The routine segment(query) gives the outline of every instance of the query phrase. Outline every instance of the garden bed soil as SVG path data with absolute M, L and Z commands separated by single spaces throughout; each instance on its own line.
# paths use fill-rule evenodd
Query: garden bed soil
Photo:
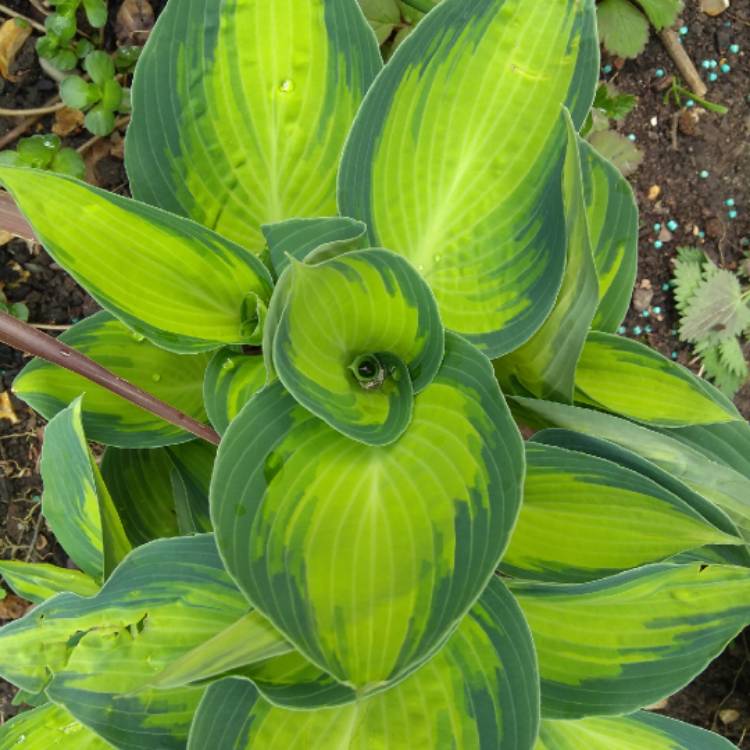
M 742 241 L 750 231 L 750 0 L 733 0 L 731 9 L 715 19 L 696 11 L 697 0 L 687 0 L 683 21 L 688 28 L 684 46 L 698 66 L 703 59 L 727 59 L 733 70 L 711 85 L 707 97 L 731 108 L 723 117 L 700 108 L 680 111 L 664 101 L 663 81 L 677 71 L 655 35 L 644 53 L 634 61 L 603 60 L 613 65 L 613 73 L 607 76 L 623 92 L 638 95 L 637 108 L 618 126 L 625 134 L 633 134 L 645 158 L 632 179 L 641 212 L 638 283 L 642 298 L 651 294 L 648 320 L 635 307 L 627 314 L 627 333 L 696 370 L 699 366 L 688 347 L 676 338 L 677 321 L 671 291 L 661 288 L 670 281 L 676 248 L 681 245 L 701 246 L 719 265 L 735 270 L 744 257 Z M 0 417 L 0 558 L 64 563 L 68 561 L 39 515 L 40 480 L 37 467 L 44 421 L 10 394 L 15 421 Z M 656 710 L 724 734 L 744 750 L 750 750 L 750 659 L 747 637 L 744 633 L 695 681 Z M 28 304 L 31 322 L 65 326 L 91 314 L 97 306 L 39 247 L 15 240 L 0 248 L 0 286 L 11 300 Z M 55 92 L 55 84 L 40 71 L 30 42 L 17 58 L 18 83 L 0 82 L 0 107 L 26 108 L 44 104 Z M 121 161 L 108 153 L 93 166 L 96 181 L 106 188 L 122 192 L 128 188 Z M 0 394 L 7 393 L 26 357 L 0 345 Z M 19 711 L 11 702 L 14 689 L 0 680 L 0 723 Z M 654 223 L 665 224 L 673 218 L 680 226 L 658 251 L 654 248 Z M 16 598 L 0 600 L 0 623 L 21 615 L 27 605 Z M 744 415 L 750 417 L 750 386 L 744 387 L 735 400 Z M 31 16 L 34 12 L 26 0 L 6 0 L 8 5 Z M 724 200 L 735 199 L 739 217 L 729 220 Z M 0 138 L 18 122 L 0 117 Z M 81 132 L 68 139 L 75 147 L 88 138 Z M 728 54 L 729 44 L 741 44 L 740 56 Z M 652 331 L 635 336 L 632 329 L 648 325 Z M 667 71 L 664 79 L 655 76 L 658 67 Z M 49 129 L 51 117 L 37 127 Z M 698 176 L 703 169 L 710 173 L 706 180 Z M 164 3 L 153 3 L 158 13 Z

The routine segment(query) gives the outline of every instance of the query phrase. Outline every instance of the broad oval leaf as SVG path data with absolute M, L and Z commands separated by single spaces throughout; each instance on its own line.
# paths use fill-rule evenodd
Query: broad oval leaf
M 7 584 L 21 597 L 37 604 L 41 603 L 55 594 L 63 592 L 69 592 L 85 596 L 94 595 L 99 589 L 99 584 L 90 576 L 79 570 L 60 567 L 46 563 L 35 563 L 13 560 L 1 560 L 0 565 L 0 574 Z
M 260 225 L 288 218 L 336 214 L 335 181 L 340 152 L 364 94 L 382 65 L 376 41 L 355 0 L 298 0 L 288 3 L 249 0 L 241 3 L 210 0 L 185 0 L 166 6 L 140 59 L 133 87 L 133 118 L 126 141 L 126 165 L 134 197 L 198 221 L 257 254 L 265 247 Z
M 286 302 L 273 335 L 273 366 L 280 380 L 297 401 L 344 435 L 371 445 L 383 445 L 394 441 L 407 427 L 412 414 L 413 396 L 430 383 L 440 366 L 444 351 L 444 333 L 434 298 L 428 287 L 405 259 L 385 249 L 356 250 L 312 266 L 295 260 L 287 271 L 290 280 L 279 282 Z
M 206 421 L 206 414 L 202 401 L 202 383 L 209 355 L 181 356 L 161 349 L 129 329 L 106 312 L 100 312 L 74 325 L 60 336 L 60 340 L 116 374 L 199 421 Z M 85 394 L 82 416 L 85 430 L 90 439 L 108 445 L 130 448 L 149 448 L 192 440 L 194 436 L 82 377 L 63 368 L 40 359 L 34 359 L 22 370 L 13 383 L 14 392 L 48 420 L 81 394 Z
M 92 731 L 79 722 L 64 708 L 49 702 L 32 710 L 26 711 L 0 725 L 0 750 L 49 750 L 53 748 L 57 750 L 112 750 L 112 746 Z
M 540 735 L 535 750 L 581 750 L 585 745 L 585 750 L 736 750 L 736 746 L 722 737 L 699 727 L 646 711 L 642 711 L 628 716 L 606 717 L 595 717 L 573 721 L 545 720 L 541 722 Z
M 211 360 L 205 374 L 203 390 L 205 404 L 209 419 L 216 430 L 222 435 L 244 405 L 266 382 L 267 374 L 262 355 L 244 355 L 227 347 L 217 352 Z
M 208 747 L 247 749 L 272 747 L 317 750 L 356 750 L 374 748 L 429 750 L 491 748 L 495 750 L 532 750 L 538 727 L 538 678 L 533 645 L 519 609 L 499 579 L 495 578 L 439 653 L 398 685 L 371 697 L 337 708 L 314 711 L 289 711 L 263 700 L 250 682 L 234 679 L 221 681 L 209 687 L 194 719 L 187 750 L 203 750 Z
M 161 347 L 180 353 L 193 353 L 215 349 L 223 345 L 260 342 L 259 325 L 272 288 L 271 276 L 260 260 L 244 251 L 240 246 L 191 221 L 61 175 L 38 170 L 0 167 L 0 182 L 9 190 L 48 253 L 107 310 Z
M 683 500 L 649 478 L 630 469 L 588 454 L 546 445 L 526 444 L 527 468 L 522 509 L 501 566 L 502 570 L 519 577 L 546 581 L 577 582 L 592 580 L 648 563 L 665 560 L 675 554 L 710 544 L 742 544 L 742 540 L 715 527 Z
M 698 674 L 750 620 L 750 570 L 741 567 L 661 564 L 651 565 L 589 583 L 571 584 L 514 583 L 510 585 L 531 627 L 540 665 L 543 715 L 548 718 L 581 718 L 585 716 L 628 713 L 672 694 Z
M 340 213 L 366 222 L 372 245 L 387 247 L 405 255 L 428 281 L 435 294 L 445 326 L 464 335 L 493 358 L 506 353 L 528 340 L 549 314 L 559 288 L 565 263 L 565 222 L 560 178 L 567 136 L 561 106 L 570 108 L 576 128 L 580 127 L 592 102 L 598 69 L 598 47 L 593 0 L 557 0 L 535 4 L 522 0 L 446 0 L 428 14 L 399 48 L 371 88 L 355 121 L 342 161 L 338 189 Z
M 216 634 L 247 612 L 249 605 L 225 572 L 210 534 L 152 542 L 132 551 L 95 596 L 86 598 L 71 594 L 59 594 L 0 630 L 0 647 L 3 651 L 2 675 L 27 690 L 38 692 L 45 688 L 50 699 L 66 708 L 74 717 L 122 750 L 180 750 L 184 745 L 192 715 L 204 688 L 189 687 L 166 691 L 151 690 L 143 686 L 173 660 Z
M 495 361 L 495 370 L 501 382 L 509 391 L 520 385 L 522 392 L 569 402 L 573 402 L 576 368 L 598 301 L 598 281 L 593 258 L 583 193 L 579 138 L 566 111 L 567 144 L 562 177 L 563 196 L 566 220 L 566 265 L 559 294 L 552 310 L 542 325 L 527 342 L 511 353 Z
M 430 385 L 415 398 L 413 421 L 399 440 L 388 447 L 368 446 L 344 437 L 298 405 L 278 381 L 258 393 L 230 425 L 220 447 L 211 488 L 211 512 L 225 564 L 248 597 L 308 658 L 345 684 L 367 689 L 394 680 L 424 660 L 444 640 L 483 589 L 505 546 L 519 508 L 524 458 L 520 439 L 485 356 L 456 335 L 447 335 L 444 364 Z
M 590 237 L 599 285 L 599 303 L 592 325 L 594 329 L 614 333 L 626 315 L 637 272 L 638 212 L 633 191 L 628 182 L 617 168 L 584 140 L 579 140 L 580 147 L 584 192 Z
M 646 458 L 715 504 L 734 521 L 746 540 L 750 540 L 750 478 L 736 469 L 717 460 L 711 453 L 671 437 L 674 430 L 655 431 L 621 418 L 589 409 L 536 399 L 512 397 L 511 404 L 516 418 L 532 427 L 560 427 L 608 440 Z
M 643 344 L 620 336 L 595 331 L 590 333 L 578 364 L 576 379 L 579 400 L 609 411 L 652 426 L 673 427 L 695 424 L 709 424 L 741 420 L 739 413 L 732 403 L 711 386 L 680 365 L 673 362 Z
M 81 402 L 80 397 L 56 415 L 46 427 L 40 463 L 40 469 L 44 486 L 42 509 L 47 522 L 68 555 L 83 571 L 96 580 L 106 577 L 131 548 L 120 519 L 87 444 L 81 422 Z

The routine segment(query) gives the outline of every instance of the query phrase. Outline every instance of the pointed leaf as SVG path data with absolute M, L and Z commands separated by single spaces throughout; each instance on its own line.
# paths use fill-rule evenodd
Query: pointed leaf
M 642 711 L 629 716 L 611 717 L 596 717 L 572 721 L 544 720 L 541 725 L 540 738 L 534 750 L 581 750 L 583 740 L 586 750 L 673 750 L 737 750 L 732 743 L 718 735 L 695 726 L 663 716 Z
M 237 415 L 246 402 L 265 384 L 267 375 L 262 356 L 254 355 L 246 356 L 227 348 L 217 352 L 212 359 L 206 371 L 203 389 L 204 399 L 209 418 L 215 429 L 222 434 Z
M 519 383 L 523 391 L 540 397 L 572 402 L 574 393 L 576 366 L 598 303 L 598 285 L 589 233 L 584 196 L 578 135 L 566 111 L 567 145 L 562 178 L 566 223 L 567 259 L 561 288 L 551 313 L 532 337 L 518 349 L 495 362 L 495 370 L 501 383 L 512 391 Z
M 428 750 L 491 748 L 495 750 L 532 750 L 538 726 L 537 673 L 532 643 L 519 609 L 499 579 L 495 579 L 439 653 L 400 684 L 375 696 L 338 708 L 314 711 L 290 711 L 265 702 L 249 682 L 233 679 L 217 682 L 207 690 L 191 729 L 187 750 L 203 750 L 208 747 L 235 748 L 239 750 L 265 747 L 352 750 L 363 748 L 408 748 Z
M 170 750 L 184 747 L 189 721 L 204 689 L 190 687 L 167 691 L 140 690 L 146 683 L 172 661 L 227 627 L 247 611 L 248 605 L 222 567 L 212 535 L 154 541 L 131 552 L 96 595 L 87 599 L 73 594 L 61 594 L 36 607 L 24 617 L 0 629 L 0 647 L 3 652 L 2 675 L 29 691 L 39 692 L 43 688 L 54 702 L 64 706 L 80 721 L 122 750 Z
M 534 427 L 561 427 L 608 440 L 641 455 L 686 484 L 722 509 L 737 525 L 746 540 L 750 541 L 750 478 L 730 467 L 716 461 L 711 456 L 672 437 L 672 429 L 661 433 L 619 418 L 588 409 L 539 400 L 513 397 L 511 401 L 514 413 L 522 422 Z
M 25 750 L 48 750 L 53 747 L 57 750 L 112 750 L 112 746 L 92 731 L 80 723 L 64 708 L 50 703 L 46 704 L 20 714 L 0 726 L 0 750 L 16 750 L 21 747 Z
M 502 570 L 518 577 L 546 581 L 577 582 L 597 579 L 647 563 L 661 561 L 675 554 L 708 544 L 742 544 L 741 540 L 722 531 L 711 524 L 685 502 L 650 479 L 632 470 L 593 456 L 559 448 L 527 443 L 527 469 L 522 510 L 501 566 Z
M 46 563 L 33 563 L 11 560 L 2 560 L 0 564 L 0 574 L 17 595 L 34 603 L 39 604 L 57 593 L 70 592 L 85 596 L 93 595 L 99 590 L 100 586 L 95 580 L 88 575 L 78 570 L 60 567 Z
M 271 290 L 271 276 L 261 262 L 233 243 L 192 222 L 66 177 L 43 171 L 1 167 L 0 181 L 9 190 L 47 251 L 105 308 L 130 327 L 164 348 L 185 354 L 215 349 L 224 344 L 252 343 L 254 335 L 259 339 L 257 303 L 267 303 Z
M 444 334 L 434 298 L 425 282 L 402 257 L 385 250 L 371 249 L 353 252 L 313 265 L 294 261 L 286 272 L 290 277 L 285 306 L 273 337 L 273 365 L 281 381 L 298 402 L 343 434 L 371 445 L 383 445 L 394 441 L 408 426 L 412 411 L 413 395 L 429 384 L 440 366 L 444 351 Z
M 111 371 L 198 420 L 207 420 L 201 394 L 203 376 L 209 359 L 208 355 L 181 356 L 164 350 L 150 343 L 140 334 L 135 334 L 108 313 L 102 311 L 76 324 L 60 336 L 61 340 Z M 108 445 L 148 448 L 191 440 L 194 436 L 142 409 L 79 375 L 40 359 L 34 359 L 22 370 L 13 383 L 14 392 L 49 420 L 82 393 L 86 394 L 83 404 L 83 424 L 89 439 Z
M 46 427 L 40 465 L 44 488 L 42 507 L 47 522 L 69 556 L 85 572 L 96 580 L 105 579 L 131 548 L 114 505 L 88 447 L 81 423 L 81 400 L 77 399 L 53 418 Z
M 191 218 L 258 254 L 264 246 L 260 225 L 288 218 L 336 214 L 335 177 L 341 150 L 362 97 L 382 65 L 377 44 L 355 0 L 297 0 L 293 3 L 272 3 L 262 0 L 218 4 L 215 0 L 185 0 L 165 8 L 140 59 L 133 89 L 133 120 L 127 134 L 126 164 L 134 197 Z M 164 60 L 176 61 L 165 67 Z
M 399 440 L 389 447 L 373 447 L 349 440 L 299 406 L 278 382 L 257 393 L 230 426 L 222 441 L 211 487 L 211 508 L 218 542 L 228 568 L 249 598 L 303 653 L 342 682 L 363 688 L 394 680 L 425 659 L 440 644 L 478 596 L 499 559 L 518 512 L 524 455 L 516 427 L 511 421 L 488 361 L 473 347 L 455 335 L 446 336 L 446 357 L 436 378 L 415 398 L 413 422 Z
M 632 188 L 617 168 L 585 141 L 581 140 L 580 144 L 584 188 L 589 230 L 599 284 L 599 305 L 592 325 L 595 329 L 614 333 L 624 318 L 630 305 L 630 297 L 635 281 L 637 265 L 638 212 Z
M 167 448 L 174 467 L 170 475 L 175 501 L 178 527 L 183 534 L 212 531 L 209 509 L 209 488 L 216 455 L 216 447 L 203 441 L 195 440 L 178 446 Z
M 560 0 L 553 3 L 530 3 L 523 0 L 446 0 L 430 12 L 401 46 L 371 88 L 355 122 L 343 157 L 339 179 L 339 212 L 367 223 L 371 243 L 404 254 L 427 279 L 437 298 L 445 326 L 464 335 L 492 357 L 503 355 L 528 340 L 549 314 L 561 281 L 565 262 L 565 222 L 560 178 L 566 143 L 562 104 L 571 110 L 576 128 L 581 127 L 593 99 L 598 69 L 598 53 L 593 0 Z M 533 44 L 518 44 L 528 37 Z
M 289 262 L 289 256 L 302 261 L 316 248 L 323 245 L 366 247 L 357 241 L 365 239 L 367 228 L 362 222 L 343 217 L 291 219 L 279 223 L 263 225 L 262 230 L 268 246 L 275 273 L 279 276 Z
M 550 718 L 579 718 L 589 715 L 626 713 L 664 698 L 688 683 L 716 657 L 733 637 L 750 622 L 750 570 L 741 567 L 661 564 L 647 566 L 589 583 L 573 584 L 512 583 L 511 588 L 529 622 L 539 658 L 544 716 Z
M 666 427 L 679 427 L 684 425 L 721 423 L 742 419 L 731 402 L 685 368 L 664 357 L 643 344 L 620 336 L 592 331 L 588 338 L 576 370 L 576 385 L 584 402 L 648 425 Z

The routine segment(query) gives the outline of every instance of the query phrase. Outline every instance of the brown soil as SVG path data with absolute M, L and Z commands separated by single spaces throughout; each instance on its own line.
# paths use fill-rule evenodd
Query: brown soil
M 675 338 L 676 319 L 671 292 L 661 290 L 671 277 L 671 261 L 679 244 L 702 246 L 720 265 L 734 269 L 742 257 L 741 239 L 750 236 L 750 38 L 750 0 L 732 0 L 732 10 L 713 20 L 694 10 L 695 0 L 688 0 L 683 22 L 689 27 L 684 46 L 699 66 L 702 59 L 728 60 L 733 70 L 710 85 L 708 98 L 731 107 L 726 117 L 697 109 L 697 122 L 688 121 L 688 115 L 665 103 L 655 69 L 664 68 L 669 76 L 677 71 L 656 36 L 639 59 L 618 65 L 618 61 L 602 60 L 614 64 L 616 72 L 608 76 L 622 91 L 638 95 L 638 105 L 620 126 L 624 133 L 633 133 L 646 158 L 632 179 L 641 209 L 638 286 L 654 290 L 648 320 L 632 308 L 626 321 L 627 335 L 641 339 L 668 356 L 676 352 L 679 361 L 697 369 L 691 350 Z M 66 562 L 65 557 L 39 515 L 40 482 L 37 467 L 43 420 L 13 397 L 18 423 L 0 420 L 0 558 Z M 750 651 L 744 634 L 694 682 L 667 702 L 663 713 L 715 730 L 737 743 L 742 750 L 750 750 Z M 28 304 L 31 322 L 65 326 L 94 312 L 95 304 L 40 248 L 15 240 L 0 249 L 0 285 L 10 300 Z M 57 86 L 40 71 L 31 43 L 27 43 L 15 67 L 22 77 L 15 85 L 0 79 L 0 106 L 22 108 L 41 105 L 54 95 Z M 122 163 L 108 156 L 96 168 L 98 182 L 109 189 L 127 190 Z M 0 393 L 7 390 L 26 358 L 0 345 Z M 681 226 L 661 250 L 655 250 L 653 224 L 673 219 Z M 0 680 L 0 723 L 20 710 L 10 704 L 15 689 Z M 750 415 L 750 386 L 746 386 L 735 400 L 745 415 Z M 27 0 L 6 0 L 7 5 L 36 18 Z M 730 221 L 724 201 L 731 197 L 737 202 L 738 218 Z M 17 120 L 0 118 L 0 137 L 17 124 Z M 651 325 L 652 332 L 634 336 L 633 327 Z M 0 617 L 18 615 L 0 601 Z M 728 45 L 741 44 L 741 55 L 729 55 Z M 647 196 L 654 185 L 661 189 L 655 201 Z M 88 136 L 80 134 L 69 140 L 77 146 Z M 707 180 L 698 176 L 703 168 L 711 172 Z M 160 11 L 164 1 L 152 2 L 155 10 Z M 37 127 L 49 129 L 49 119 Z

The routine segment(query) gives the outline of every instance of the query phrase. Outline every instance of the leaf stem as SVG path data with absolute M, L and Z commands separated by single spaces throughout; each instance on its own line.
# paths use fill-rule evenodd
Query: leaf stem
M 16 349 L 40 357 L 75 373 L 103 387 L 136 405 L 214 445 L 219 445 L 220 436 L 209 426 L 202 423 L 183 413 L 103 367 L 81 353 L 28 324 L 21 321 L 4 312 L 0 312 L 0 341 Z

